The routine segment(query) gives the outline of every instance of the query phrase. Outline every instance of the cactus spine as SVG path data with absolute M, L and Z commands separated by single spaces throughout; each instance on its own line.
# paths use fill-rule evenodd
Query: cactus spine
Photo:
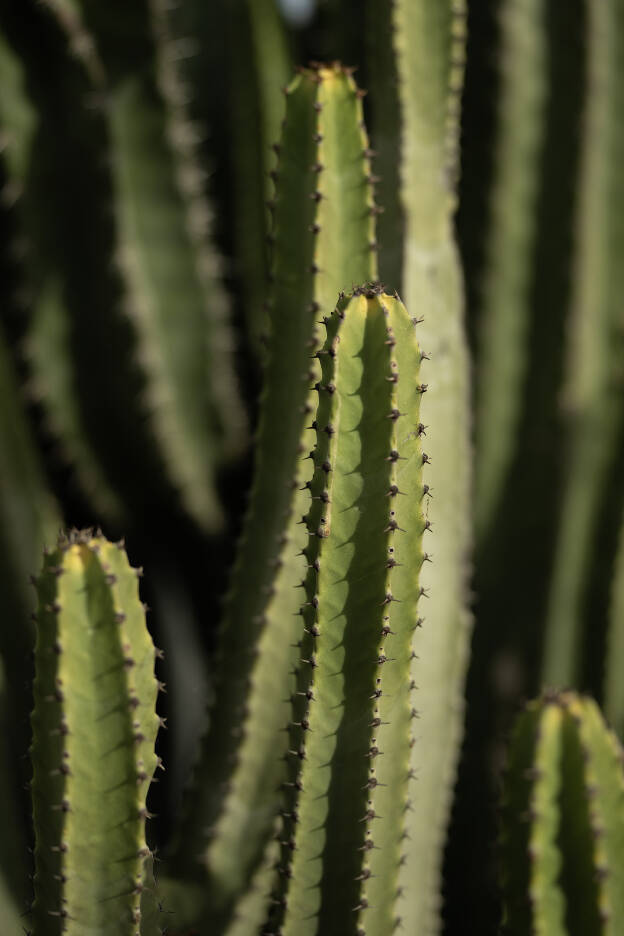
M 262 853 L 278 804 L 277 788 L 282 774 L 279 753 L 285 750 L 291 675 L 298 635 L 295 623 L 300 602 L 296 588 L 305 576 L 305 562 L 299 552 L 305 545 L 305 532 L 299 522 L 308 505 L 309 467 L 298 460 L 299 451 L 309 451 L 313 432 L 309 427 L 316 403 L 309 395 L 310 370 L 315 346 L 315 323 L 333 310 L 339 290 L 375 276 L 374 239 L 374 205 L 360 95 L 350 75 L 339 66 L 302 70 L 286 91 L 286 114 L 275 177 L 277 190 L 271 205 L 273 217 L 273 278 L 271 328 L 258 434 L 255 472 L 247 518 L 226 603 L 217 676 L 215 709 L 197 784 L 200 803 L 195 802 L 186 827 L 180 837 L 180 861 L 202 849 L 214 888 L 214 901 L 226 905 L 240 893 Z M 208 844 L 205 839 L 205 828 L 212 830 Z
M 568 451 L 565 466 L 563 494 L 547 616 L 542 682 L 552 685 L 573 685 L 581 676 L 579 671 L 583 636 L 583 616 L 592 550 L 598 534 L 596 520 L 609 473 L 614 470 L 618 439 L 624 424 L 624 400 L 622 372 L 623 331 L 621 301 L 624 284 L 621 255 L 624 238 L 624 187 L 621 168 L 624 157 L 624 132 L 621 119 L 624 96 L 624 3 L 620 0 L 588 4 L 588 85 L 581 174 L 574 305 L 569 327 L 567 376 L 564 400 Z
M 505 930 L 511 936 L 595 936 L 616 936 L 624 926 L 624 775 L 622 769 L 622 752 L 614 735 L 608 731 L 594 701 L 563 692 L 530 704 L 517 723 L 511 743 L 503 800 L 502 853 L 504 872 Z
M 309 540 L 303 552 L 308 565 L 301 611 L 304 628 L 296 674 L 282 833 L 281 889 L 276 899 L 277 915 L 270 929 L 291 936 L 367 933 L 382 936 L 392 931 L 403 908 L 398 882 L 409 805 L 408 783 L 413 705 L 410 669 L 414 631 L 418 627 L 419 571 L 424 560 L 421 535 L 428 524 L 423 513 L 422 465 L 420 399 L 425 388 L 419 381 L 421 354 L 415 335 L 415 324 L 400 301 L 376 287 L 364 287 L 341 299 L 335 312 L 326 321 L 327 337 L 320 354 L 322 373 L 315 387 L 320 399 L 315 421 L 316 444 L 311 453 L 310 507 L 303 519 Z
M 468 354 L 463 321 L 462 279 L 452 225 L 456 199 L 455 186 L 465 34 L 464 3 L 447 0 L 394 0 L 394 23 L 402 123 L 401 196 L 405 220 L 403 297 L 409 310 L 425 320 L 418 337 L 436 365 L 429 392 L 423 402 L 422 421 L 431 427 L 426 446 L 432 462 L 428 477 L 433 495 L 431 505 L 433 562 L 423 569 L 422 585 L 431 591 L 420 641 L 419 660 L 412 661 L 412 675 L 419 688 L 419 729 L 411 760 L 414 775 L 409 833 L 400 881 L 407 897 L 403 916 L 406 932 L 436 933 L 439 929 L 440 865 L 463 722 L 463 686 L 467 662 L 470 627 L 467 591 L 470 545 L 470 437 Z
M 60 540 L 57 548 L 47 555 L 37 584 L 38 600 L 32 747 L 32 789 L 35 835 L 35 899 L 33 907 L 34 936 L 54 936 L 61 933 L 100 936 L 151 936 L 159 931 L 150 912 L 143 921 L 141 902 L 148 903 L 151 856 L 145 840 L 146 794 L 157 764 L 154 746 L 159 723 L 155 710 L 158 687 L 154 674 L 155 649 L 146 628 L 144 608 L 139 600 L 137 571 L 131 568 L 122 548 L 86 531 Z

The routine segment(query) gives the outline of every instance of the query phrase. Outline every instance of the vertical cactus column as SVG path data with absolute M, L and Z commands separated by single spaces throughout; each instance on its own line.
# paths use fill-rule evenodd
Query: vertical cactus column
M 412 675 L 419 688 L 420 719 L 411 761 L 415 776 L 405 862 L 401 875 L 408 906 L 404 915 L 406 932 L 435 933 L 439 930 L 440 867 L 463 721 L 463 689 L 470 629 L 467 588 L 471 540 L 470 501 L 471 471 L 468 354 L 463 321 L 462 277 L 453 232 L 453 221 L 465 31 L 464 4 L 453 0 L 394 0 L 394 23 L 402 122 L 401 195 L 405 221 L 403 297 L 411 313 L 425 319 L 418 337 L 435 365 L 422 410 L 422 421 L 431 427 L 426 441 L 432 464 L 428 478 L 433 495 L 430 510 L 432 563 L 423 569 L 422 583 L 429 593 L 418 658 L 412 662 Z
M 262 852 L 278 806 L 277 788 L 282 774 L 280 754 L 285 752 L 291 677 L 296 651 L 299 586 L 305 575 L 305 528 L 299 523 L 309 504 L 310 462 L 301 462 L 300 453 L 311 449 L 316 395 L 309 397 L 310 378 L 316 346 L 315 329 L 320 317 L 331 314 L 340 290 L 375 277 L 374 202 L 360 94 L 348 72 L 338 65 L 301 71 L 286 91 L 286 115 L 274 174 L 271 327 L 257 440 L 255 471 L 248 512 L 226 603 L 216 678 L 216 703 L 188 819 L 180 837 L 179 856 L 181 867 L 201 851 L 212 882 L 214 904 L 225 906 L 241 893 Z
M 564 692 L 530 704 L 518 720 L 511 743 L 504 793 L 501 849 L 505 932 L 512 936 L 616 936 L 624 926 L 624 778 L 621 749 L 614 735 L 607 730 L 595 702 Z
M 500 53 L 501 88 L 495 149 L 495 173 L 491 197 L 489 229 L 481 312 L 476 401 L 475 523 L 477 543 L 481 546 L 490 529 L 498 507 L 513 454 L 517 449 L 525 377 L 529 354 L 528 341 L 535 242 L 537 233 L 537 205 L 541 158 L 546 131 L 547 63 L 547 38 L 545 24 L 545 8 L 542 0 L 506 0 L 500 11 L 501 48 Z
M 419 570 L 425 558 L 421 539 L 428 524 L 422 511 L 428 488 L 422 484 L 423 453 L 421 447 L 420 398 L 426 387 L 419 382 L 421 355 L 414 322 L 400 301 L 373 287 L 364 287 L 341 299 L 334 313 L 326 320 L 327 338 L 319 354 L 323 371 L 315 387 L 320 399 L 315 420 L 316 444 L 312 451 L 311 506 L 303 519 L 308 539 L 304 552 L 307 566 L 301 612 L 304 628 L 296 674 L 283 819 L 281 881 L 270 931 L 289 936 L 366 934 L 385 936 L 399 923 L 407 897 L 398 886 L 408 824 L 411 727 L 416 696 L 409 669 L 418 639 Z
M 146 794 L 157 764 L 154 746 L 159 723 L 155 710 L 158 687 L 154 674 L 156 652 L 146 628 L 144 609 L 139 600 L 137 570 L 131 568 L 122 548 L 86 531 L 61 540 L 56 550 L 47 554 L 37 585 L 38 599 L 32 747 L 32 790 L 35 836 L 35 865 L 33 918 L 34 936 L 54 936 L 61 933 L 100 936 L 150 936 L 159 932 L 153 912 L 142 914 L 149 904 L 151 856 L 145 840 Z
M 586 95 L 575 277 L 575 293 L 568 337 L 568 360 L 563 399 L 566 420 L 567 454 L 564 466 L 564 487 L 547 615 L 543 670 L 543 683 L 556 686 L 573 685 L 579 679 L 585 604 L 592 551 L 597 535 L 596 520 L 606 482 L 615 462 L 618 437 L 624 425 L 624 381 L 622 370 L 624 328 L 621 311 L 624 276 L 621 260 L 624 238 L 624 185 L 621 168 L 624 157 L 624 133 L 621 116 L 624 99 L 624 3 L 620 0 L 588 4 L 588 83 Z

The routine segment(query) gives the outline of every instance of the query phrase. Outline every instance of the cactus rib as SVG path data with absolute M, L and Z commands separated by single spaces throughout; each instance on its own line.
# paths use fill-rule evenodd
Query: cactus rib
M 155 650 L 145 626 L 145 613 L 138 597 L 137 573 L 129 565 L 123 549 L 85 531 L 60 540 L 57 548 L 46 556 L 37 587 L 39 597 L 35 667 L 32 756 L 33 769 L 32 792 L 36 841 L 33 915 L 35 936 L 52 936 L 57 933 L 150 936 L 158 930 L 142 924 L 142 893 L 150 880 L 150 853 L 145 840 L 146 794 L 158 761 L 153 750 L 159 722 L 155 709 L 158 685 L 154 675 Z

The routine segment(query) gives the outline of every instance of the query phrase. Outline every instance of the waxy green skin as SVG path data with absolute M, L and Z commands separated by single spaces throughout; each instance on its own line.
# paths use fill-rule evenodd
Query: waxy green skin
M 423 568 L 422 583 L 430 596 L 423 611 L 424 622 L 419 641 L 419 658 L 412 661 L 412 676 L 419 688 L 418 737 L 412 751 L 413 780 L 405 864 L 401 868 L 401 913 L 406 933 L 436 934 L 440 930 L 441 862 L 463 725 L 463 688 L 468 658 L 471 617 L 467 606 L 471 543 L 471 494 L 470 391 L 468 348 L 464 329 L 463 280 L 453 231 L 458 163 L 459 115 L 465 44 L 465 4 L 456 0 L 394 0 L 393 19 L 401 122 L 401 202 L 405 220 L 402 295 L 411 315 L 424 319 L 418 338 L 432 362 L 432 376 L 422 406 L 422 422 L 428 426 L 427 451 L 432 459 L 427 478 L 433 494 L 429 511 L 431 530 L 427 544 L 435 561 Z
M 624 925 L 624 773 L 622 767 L 623 752 L 615 736 L 607 728 L 594 701 L 571 693 L 550 694 L 528 706 L 518 719 L 511 742 L 502 802 L 501 857 L 505 933 L 516 936 L 617 936 Z
M 414 692 L 409 670 L 414 646 L 418 643 L 419 570 L 425 558 L 421 540 L 425 529 L 422 436 L 425 431 L 418 418 L 423 389 L 419 375 L 421 356 L 414 323 L 397 297 L 385 295 L 380 287 L 363 287 L 341 301 L 326 322 L 327 338 L 319 354 L 322 372 L 316 386 L 319 402 L 314 424 L 316 443 L 309 455 L 314 470 L 309 485 L 311 502 L 302 523 L 309 539 L 304 551 L 307 567 L 301 613 L 304 629 L 297 666 L 283 810 L 281 881 L 268 930 L 290 936 L 368 933 L 378 936 L 392 932 L 398 916 L 399 873 L 408 811 L 408 784 Z
M 216 703 L 183 829 L 176 854 L 190 875 L 201 876 L 208 870 L 213 906 L 221 906 L 226 920 L 233 902 L 243 892 L 263 852 L 279 805 L 278 786 L 282 778 L 290 695 L 300 629 L 298 613 L 301 598 L 297 588 L 305 576 L 305 530 L 299 521 L 309 504 L 310 463 L 301 463 L 300 452 L 311 448 L 314 432 L 310 428 L 316 403 L 309 391 L 318 320 L 333 311 L 340 290 L 375 276 L 374 205 L 360 97 L 351 76 L 338 65 L 317 70 L 303 70 L 287 89 L 285 119 L 275 173 L 275 195 L 271 205 L 273 218 L 271 326 L 256 447 L 255 471 L 248 512 L 225 606 L 216 676 Z M 204 869 L 194 858 L 201 854 Z
M 31 758 L 33 767 L 32 790 L 35 842 L 33 936 L 126 936 L 153 936 L 160 932 L 152 891 L 151 854 L 145 842 L 146 795 L 158 762 L 153 749 L 160 721 L 155 710 L 159 686 L 154 675 L 156 652 L 145 624 L 145 612 L 138 596 L 137 571 L 131 568 L 122 547 L 85 532 L 61 540 L 56 550 L 47 554 L 37 583 L 38 603 Z

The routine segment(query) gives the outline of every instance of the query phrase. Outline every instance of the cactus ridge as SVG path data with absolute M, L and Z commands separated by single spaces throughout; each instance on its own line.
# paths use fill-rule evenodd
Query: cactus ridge
M 365 926 L 367 933 L 383 935 L 393 928 L 406 809 L 413 708 L 409 672 L 419 595 L 418 572 L 424 558 L 420 544 L 424 529 L 421 436 L 424 428 L 417 419 L 423 387 L 418 379 L 421 356 L 413 323 L 399 300 L 370 285 L 341 299 L 334 313 L 326 320 L 327 338 L 320 352 L 321 376 L 314 388 L 320 398 L 314 426 L 317 442 L 309 457 L 313 465 L 310 509 L 302 519 L 309 538 L 303 553 L 308 564 L 301 613 L 304 629 L 296 673 L 281 840 L 281 885 L 275 897 L 277 912 L 272 924 L 286 936 L 317 933 L 354 933 Z
M 310 462 L 298 464 L 298 451 L 310 448 L 315 433 L 309 428 L 317 406 L 308 389 L 317 362 L 312 357 L 317 347 L 316 322 L 333 311 L 340 290 L 375 276 L 374 235 L 374 201 L 360 95 L 349 73 L 339 65 L 302 70 L 286 90 L 286 113 L 275 173 L 275 196 L 270 205 L 273 218 L 271 327 L 256 448 L 257 454 L 249 507 L 226 605 L 221 635 L 215 715 L 204 745 L 206 759 L 198 768 L 199 805 L 195 802 L 179 841 L 185 855 L 197 837 L 197 810 L 201 817 L 202 840 L 190 850 L 194 855 L 202 849 L 214 886 L 216 902 L 231 900 L 240 892 L 261 855 L 278 805 L 281 766 L 275 750 L 284 750 L 292 682 L 291 671 L 296 661 L 298 587 L 304 575 L 305 530 L 298 522 L 309 506 Z
M 155 711 L 158 685 L 153 673 L 156 652 L 145 626 L 145 611 L 138 597 L 137 572 L 129 566 L 124 549 L 86 531 L 60 539 L 57 549 L 47 554 L 37 586 L 38 596 L 32 747 L 32 791 L 35 833 L 34 932 L 51 936 L 55 933 L 148 936 L 157 930 L 141 926 L 143 894 L 150 881 L 150 852 L 145 840 L 146 800 L 148 787 L 158 763 L 153 749 L 160 721 Z
M 545 695 L 543 699 L 531 704 L 519 718 L 512 739 L 504 791 L 501 845 L 506 873 L 502 881 L 505 904 L 505 927 L 510 936 L 531 933 L 541 936 L 579 936 L 586 933 L 613 936 L 621 931 L 624 920 L 624 780 L 621 749 L 614 735 L 607 730 L 595 702 L 567 693 Z

